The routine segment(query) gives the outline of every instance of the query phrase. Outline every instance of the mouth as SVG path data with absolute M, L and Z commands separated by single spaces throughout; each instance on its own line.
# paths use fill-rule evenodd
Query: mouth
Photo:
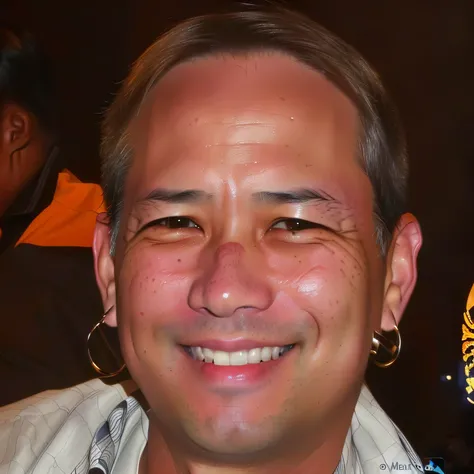
M 194 360 L 208 364 L 212 364 L 216 366 L 238 366 L 255 365 L 278 360 L 295 347 L 295 344 L 280 346 L 273 346 L 257 347 L 247 350 L 242 350 L 230 352 L 219 350 L 213 350 L 207 347 L 193 346 L 182 346 L 185 352 Z

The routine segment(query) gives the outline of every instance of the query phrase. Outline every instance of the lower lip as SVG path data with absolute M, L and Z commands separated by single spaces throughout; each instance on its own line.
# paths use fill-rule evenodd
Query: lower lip
M 277 359 L 266 362 L 261 362 L 257 364 L 249 364 L 238 366 L 222 366 L 195 360 L 189 354 L 185 352 L 187 358 L 190 362 L 192 367 L 207 384 L 217 387 L 223 388 L 227 387 L 231 388 L 253 386 L 267 381 L 271 376 L 276 374 L 289 360 L 296 351 L 295 346 L 293 348 Z

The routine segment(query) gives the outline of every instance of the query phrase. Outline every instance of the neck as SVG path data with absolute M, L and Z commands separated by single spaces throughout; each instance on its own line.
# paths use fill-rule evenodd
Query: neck
M 198 453 L 194 450 L 184 450 L 177 447 L 179 443 L 170 441 L 169 437 L 165 437 L 151 417 L 149 426 L 148 441 L 140 463 L 139 474 L 153 474 L 158 472 L 164 474 L 292 474 L 305 474 L 309 472 L 318 472 L 318 474 L 333 474 L 340 460 L 353 411 L 346 417 L 331 432 L 319 437 L 321 441 L 303 446 L 302 439 L 317 439 L 317 435 L 301 433 L 297 435 L 298 441 L 288 449 L 282 449 L 281 446 L 275 448 L 264 457 L 247 462 L 239 462 L 235 459 L 231 462 L 222 460 L 207 453 Z

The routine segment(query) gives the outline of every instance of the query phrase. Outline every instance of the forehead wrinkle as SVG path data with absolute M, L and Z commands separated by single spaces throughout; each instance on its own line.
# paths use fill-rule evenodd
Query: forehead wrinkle
M 232 144 L 236 145 L 243 144 L 249 144 L 272 143 L 276 138 L 276 126 L 273 124 L 267 124 L 259 122 L 261 123 L 237 123 L 226 128 L 228 129 L 223 129 L 221 133 L 216 137 L 217 141 L 216 144 Z
M 183 147 L 193 150 L 197 147 L 205 149 L 210 147 L 255 145 L 274 146 L 279 147 L 287 153 L 310 153 L 316 155 L 314 160 L 309 157 L 310 161 L 317 165 L 317 156 L 322 159 L 331 157 L 340 147 L 339 143 L 335 138 L 331 138 L 333 129 L 338 127 L 338 119 L 328 115 L 327 120 L 323 122 L 308 120 L 304 113 L 300 114 L 297 119 L 293 119 L 289 114 L 271 114 L 263 113 L 259 118 L 246 116 L 237 109 L 232 112 L 233 116 L 230 120 L 228 114 L 209 117 L 206 111 L 202 111 L 199 123 L 190 125 L 171 124 L 170 133 L 181 136 L 181 140 L 174 140 L 164 137 L 157 146 L 183 151 Z M 354 142 L 354 156 L 356 153 L 356 146 Z M 307 139 L 312 135 L 312 140 Z M 182 119 L 184 123 L 187 119 Z
M 199 139 L 204 136 L 208 137 L 204 146 L 263 143 L 274 143 L 277 138 L 277 130 L 282 127 L 292 127 L 292 121 L 289 113 L 279 112 L 271 112 L 259 109 L 250 111 L 246 109 L 242 110 L 235 104 L 231 107 L 214 107 L 211 113 L 207 105 L 203 104 L 194 110 L 188 110 L 183 114 L 177 114 L 175 121 L 172 125 L 172 129 L 189 138 L 195 137 Z M 291 130 L 281 130 L 286 135 L 291 134 Z

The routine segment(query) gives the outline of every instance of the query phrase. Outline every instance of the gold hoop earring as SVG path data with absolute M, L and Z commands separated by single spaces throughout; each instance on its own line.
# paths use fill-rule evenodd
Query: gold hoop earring
M 370 353 L 373 357 L 373 361 L 375 365 L 381 368 L 386 368 L 394 364 L 398 358 L 401 350 L 401 336 L 398 327 L 394 325 L 393 331 L 396 335 L 396 341 L 394 342 L 381 333 L 374 331 Z M 380 349 L 382 349 L 386 355 L 382 360 L 377 360 L 376 356 L 380 356 Z M 386 360 L 387 355 L 388 359 Z
M 93 333 L 104 323 L 106 317 L 113 308 L 113 306 L 107 310 L 99 322 L 95 324 L 89 333 L 87 337 L 87 341 L 86 341 L 88 357 L 91 364 L 93 368 L 101 377 L 106 378 L 110 378 L 118 375 L 125 369 L 126 365 L 124 364 L 116 371 L 112 372 L 108 372 L 102 369 L 93 359 L 90 351 L 89 344 L 90 339 Z

